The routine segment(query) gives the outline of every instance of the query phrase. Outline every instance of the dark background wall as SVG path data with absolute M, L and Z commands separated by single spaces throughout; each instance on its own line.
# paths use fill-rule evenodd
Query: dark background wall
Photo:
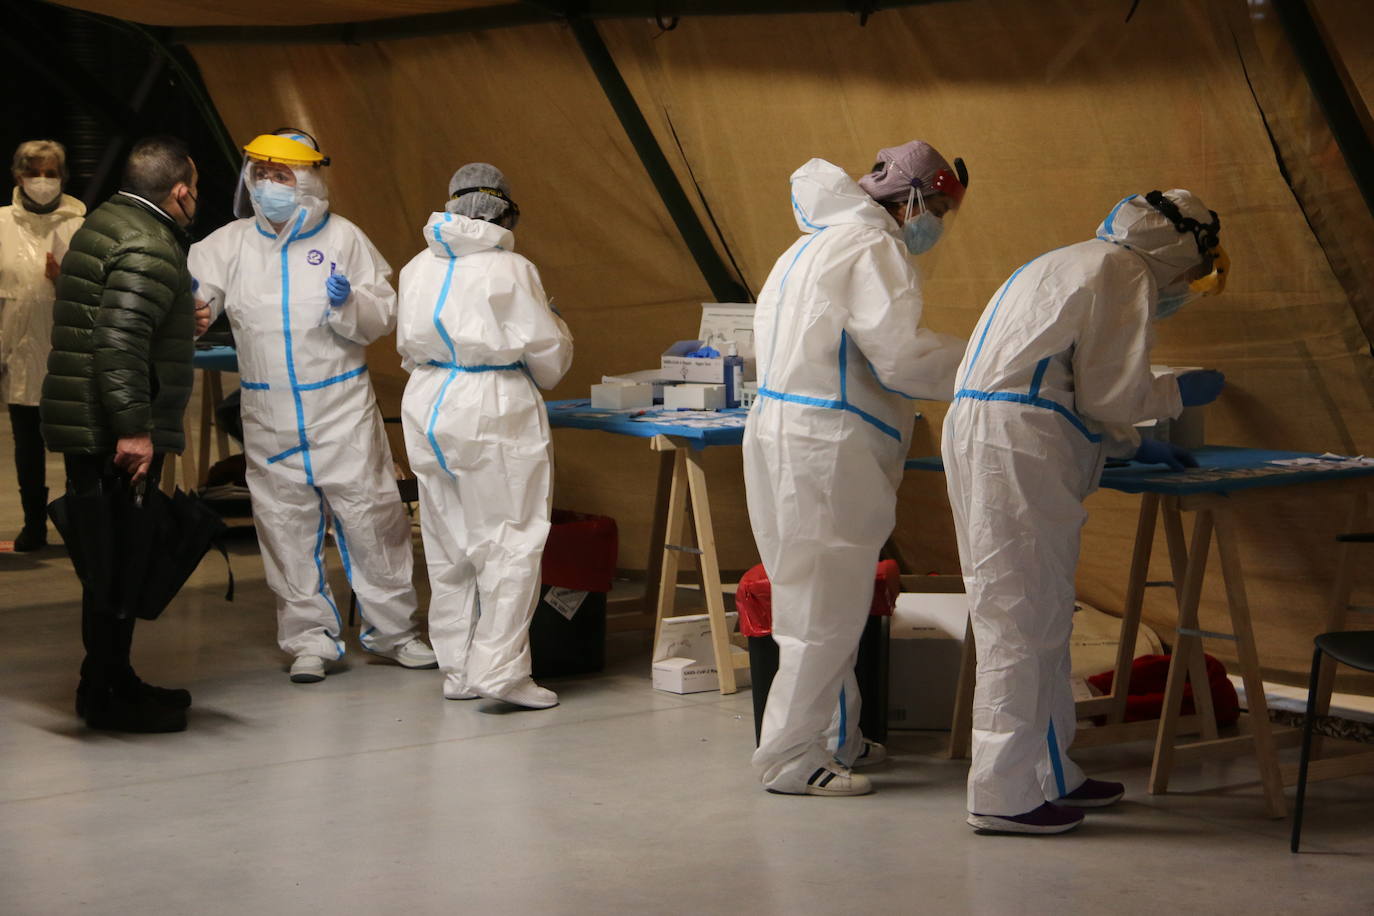
M 0 30 L 0 47 L 9 68 L 0 97 L 0 160 L 6 165 L 0 180 L 0 205 L 9 203 L 14 183 L 8 167 L 18 143 L 33 139 L 54 139 L 67 146 L 70 177 L 65 191 L 93 206 L 117 191 L 123 161 L 133 143 L 142 136 L 164 133 L 185 138 L 201 172 L 201 210 L 192 234 L 199 237 L 228 220 L 238 163 L 231 163 L 217 134 L 217 116 L 197 103 L 195 85 L 200 79 L 194 61 L 181 49 L 162 52 L 158 33 L 32 0 L 5 0 L 5 24 Z

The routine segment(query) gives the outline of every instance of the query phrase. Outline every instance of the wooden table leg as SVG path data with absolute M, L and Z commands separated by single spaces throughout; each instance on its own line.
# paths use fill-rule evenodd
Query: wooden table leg
M 197 484 L 202 485 L 207 481 L 210 462 L 211 427 L 214 422 L 214 406 L 210 381 L 212 375 L 218 377 L 219 373 L 213 370 L 202 370 L 200 374 L 201 391 L 195 469 Z M 188 444 L 190 439 L 188 426 Z
M 1142 610 L 1160 498 L 1157 494 L 1145 493 L 1142 498 L 1130 571 L 1127 585 L 1119 645 L 1112 689 L 1110 710 L 1107 716 L 1107 724 L 1119 724 L 1125 721 L 1131 673 Z
M 1167 678 L 1162 715 L 1158 728 L 1149 788 L 1150 794 L 1161 794 L 1167 791 L 1181 712 L 1183 689 L 1188 673 L 1189 654 L 1195 649 L 1200 652 L 1200 639 L 1179 633 L 1176 638 Z M 1197 610 L 1210 547 L 1214 519 L 1210 509 L 1197 512 L 1192 540 L 1188 553 L 1187 567 L 1179 602 L 1179 630 L 1197 628 Z
M 675 449 L 666 453 L 672 457 L 673 469 L 664 532 L 665 541 L 661 556 L 660 577 L 657 601 L 654 645 L 656 649 L 660 641 L 663 620 L 673 615 L 675 604 L 679 565 L 679 552 L 685 528 L 686 499 L 689 485 L 686 469 L 686 456 L 684 450 Z
M 1188 681 L 1192 684 L 1195 712 L 1201 727 L 1201 734 L 1204 741 L 1218 738 L 1218 729 L 1206 666 L 1205 654 L 1199 641 L 1197 652 L 1188 652 Z M 1163 508 L 1166 537 L 1168 544 L 1176 601 L 1181 601 L 1183 583 L 1186 577 L 1188 565 L 1188 547 L 1184 538 L 1182 518 L 1176 499 L 1170 498 L 1165 500 Z
M 222 382 L 222 375 L 220 371 L 212 371 L 207 374 L 207 378 L 210 400 L 209 409 L 216 435 L 216 452 L 217 460 L 223 460 L 229 456 L 229 438 L 227 433 L 220 422 L 215 410 L 223 399 Z M 203 476 L 200 483 L 204 483 Z
M 1249 715 L 1248 722 L 1254 742 L 1254 750 L 1271 817 L 1284 817 L 1287 812 L 1275 743 L 1269 716 L 1236 540 L 1235 523 L 1230 511 L 1217 512 L 1217 544 L 1222 566 L 1233 630 L 1237 640 L 1238 655 L 1245 687 Z
M 685 456 L 691 498 L 692 514 L 695 525 L 701 583 L 706 602 L 721 694 L 731 694 L 737 691 L 734 661 L 724 607 L 723 594 L 709 502 L 709 496 L 700 451 L 680 448 L 678 453 Z

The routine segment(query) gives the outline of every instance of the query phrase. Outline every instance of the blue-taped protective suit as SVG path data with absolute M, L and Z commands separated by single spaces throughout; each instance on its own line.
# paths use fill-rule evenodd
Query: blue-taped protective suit
M 416 636 L 410 529 L 396 486 L 394 465 L 365 364 L 365 347 L 394 328 L 396 296 L 389 283 L 390 268 L 359 227 L 331 212 L 322 196 L 307 195 L 278 235 L 261 215 L 232 221 L 192 247 L 187 264 L 214 312 L 227 308 L 238 352 L 247 477 L 267 581 L 278 599 L 279 643 L 286 653 L 334 659 L 344 654 L 339 609 L 325 577 L 324 548 L 327 526 L 332 522 L 338 548 L 364 623 L 359 639 L 367 650 L 387 653 Z M 340 307 L 330 308 L 325 284 L 332 271 L 347 276 L 353 292 Z
M 1161 291 L 1186 288 L 1186 274 L 1203 263 L 1192 234 L 1181 234 L 1140 196 L 1120 201 L 1100 226 L 1095 239 L 1048 252 L 1018 268 L 992 298 L 976 328 L 958 372 L 959 389 L 945 421 L 942 448 L 978 657 L 968 809 L 976 814 L 1018 816 L 1077 789 L 1086 777 L 1065 752 L 1075 736 L 1076 718 L 1071 691 L 1069 649 L 1084 498 L 1096 488 L 1106 455 L 1130 457 L 1140 444 L 1135 422 L 1177 416 L 1182 408 L 1176 378 L 1151 373 L 1152 326 Z M 1208 220 L 1208 210 L 1187 191 L 1169 191 L 1185 215 Z
M 871 602 L 879 550 L 893 529 L 896 497 L 916 410 L 911 398 L 949 398 L 963 340 L 919 328 L 923 304 L 918 279 L 901 240 L 897 223 L 838 166 L 815 158 L 792 175 L 792 209 L 802 235 L 776 263 L 759 296 L 754 325 L 760 390 L 747 422 L 744 443 L 745 482 L 751 524 L 772 589 L 773 636 L 780 649 L 778 671 L 770 689 L 759 747 L 752 759 L 766 787 L 779 792 L 804 793 L 808 776 L 833 758 L 847 767 L 863 751 L 858 727 L 859 695 L 852 668 Z
M 412 374 L 404 394 L 402 413 L 409 460 L 419 480 L 426 563 L 431 584 L 430 636 L 445 678 L 444 695 L 457 699 L 478 695 L 531 705 L 553 705 L 554 696 L 532 684 L 528 631 L 539 593 L 541 558 L 550 525 L 552 489 L 552 450 L 547 410 L 537 388 L 556 386 L 571 364 L 574 346 L 566 325 L 550 306 L 534 264 L 514 251 L 514 233 L 494 223 L 449 213 L 434 213 L 423 230 L 426 247 L 401 271 L 398 348 Z

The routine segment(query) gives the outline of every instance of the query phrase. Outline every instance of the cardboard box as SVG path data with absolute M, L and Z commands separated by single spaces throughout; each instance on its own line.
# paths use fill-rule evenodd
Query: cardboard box
M 888 722 L 891 729 L 924 729 L 947 730 L 951 727 L 968 613 L 967 595 L 963 594 L 921 594 L 905 593 L 898 596 L 890 626 Z
M 725 386 L 720 384 L 685 383 L 666 387 L 664 391 L 664 408 L 669 409 L 711 410 L 725 408 Z
M 603 383 L 591 385 L 591 404 L 592 408 L 609 409 L 644 408 L 653 406 L 654 386 L 650 384 Z
M 658 642 L 655 647 L 652 674 L 654 688 L 676 693 L 689 693 L 716 690 L 719 686 L 718 671 L 714 661 L 709 618 L 705 613 L 666 618 L 662 622 Z M 737 686 L 743 687 L 751 684 L 749 667 L 745 664 L 735 670 Z M 731 661 L 747 662 L 747 651 L 731 645 Z M 727 612 L 726 617 L 728 631 L 735 632 L 738 616 L 736 612 Z
M 719 689 L 718 669 L 713 662 L 701 662 L 687 658 L 676 656 L 654 662 L 652 672 L 652 686 L 656 689 L 679 694 L 713 691 Z M 739 687 L 750 686 L 749 667 L 736 667 L 736 682 Z M 747 657 L 747 653 L 737 647 L 731 646 L 732 660 Z

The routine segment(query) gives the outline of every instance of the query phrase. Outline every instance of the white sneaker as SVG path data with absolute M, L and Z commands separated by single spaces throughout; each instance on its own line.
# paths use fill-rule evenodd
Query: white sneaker
M 515 705 L 533 709 L 541 709 L 553 707 L 558 705 L 558 698 L 556 693 L 538 685 L 530 678 L 526 678 L 513 687 L 499 693 L 483 694 L 487 696 Z
M 863 749 L 860 754 L 851 764 L 851 768 L 857 768 L 871 766 L 884 762 L 888 757 L 887 749 L 883 744 L 865 739 L 863 743 Z
M 819 767 L 811 774 L 803 791 L 797 792 L 787 792 L 769 787 L 767 791 L 777 794 L 809 795 L 827 797 L 844 797 L 866 795 L 873 791 L 872 783 L 866 776 L 855 774 L 849 769 L 833 762 Z
M 432 648 L 419 637 L 414 637 L 403 644 L 386 651 L 376 653 L 393 660 L 404 667 L 412 669 L 433 669 L 438 667 L 437 658 Z
M 325 660 L 321 657 L 313 655 L 300 655 L 295 658 L 290 669 L 290 680 L 295 683 L 316 683 L 324 680 L 326 676 Z

